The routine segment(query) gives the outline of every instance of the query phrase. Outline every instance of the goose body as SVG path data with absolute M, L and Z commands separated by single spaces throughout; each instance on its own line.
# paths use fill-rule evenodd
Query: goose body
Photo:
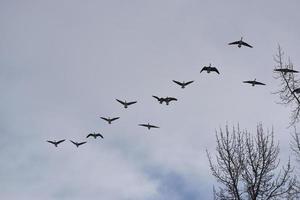
M 118 119 L 119 119 L 119 117 L 111 118 L 99 117 L 102 119 L 108 122 L 108 124 L 110 124 L 114 121 Z
M 260 85 L 267 85 L 261 82 L 256 81 L 256 79 L 252 80 L 254 81 L 243 81 L 243 83 L 247 83 L 253 85 L 251 86 Z
M 123 101 L 116 99 L 116 101 L 118 101 L 120 103 L 125 107 L 123 108 L 128 108 L 128 106 L 134 104 L 138 102 L 136 101 L 129 102 Z
M 100 138 L 104 139 L 103 135 L 99 133 L 94 133 L 96 132 L 92 133 L 91 133 L 86 136 L 86 138 L 93 137 L 94 137 L 95 140 L 97 137 L 102 137 Z
M 84 141 L 86 142 L 75 142 L 71 140 L 69 141 L 72 143 L 78 148 L 79 146 L 84 144 L 88 142 Z
M 206 71 L 208 73 L 213 72 L 217 72 L 215 73 L 220 74 L 217 68 L 216 67 L 212 67 L 210 63 L 209 66 L 205 66 L 201 69 L 200 73 L 204 71 Z
M 52 141 L 51 140 L 47 140 L 47 142 L 53 144 L 56 148 L 58 145 L 59 144 L 65 141 L 65 139 L 57 141 L 56 140 Z
M 194 82 L 195 81 L 190 81 L 186 82 L 182 81 L 184 82 L 178 82 L 180 81 L 173 80 L 173 82 L 181 86 L 182 90 L 183 89 L 188 85 Z
M 240 40 L 229 43 L 228 45 L 238 45 L 239 48 L 243 47 L 241 46 L 246 46 L 252 48 L 254 47 L 252 46 L 247 43 L 243 41 L 243 37 L 242 36 Z
M 139 126 L 142 126 L 148 128 L 149 131 L 151 128 L 160 128 L 158 126 L 152 125 L 148 123 L 146 124 L 139 124 Z

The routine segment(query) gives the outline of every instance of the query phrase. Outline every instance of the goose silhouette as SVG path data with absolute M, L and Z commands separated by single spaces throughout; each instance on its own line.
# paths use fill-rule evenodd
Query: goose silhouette
M 139 126 L 142 126 L 148 128 L 149 131 L 151 128 L 160 128 L 158 126 L 152 125 L 148 123 L 146 124 L 139 124 Z
M 288 73 L 298 73 L 300 72 L 292 69 L 286 68 L 277 68 L 279 69 L 274 69 L 274 71 L 279 72 L 285 73 L 283 74 L 286 75 Z
M 294 89 L 292 93 L 294 93 L 299 94 L 300 92 L 300 88 L 295 88 L 297 89 Z
M 247 43 L 243 41 L 243 37 L 242 36 L 240 40 L 229 43 L 228 45 L 238 45 L 239 48 L 243 47 L 241 46 L 246 46 L 252 48 L 254 47 L 252 46 Z
M 119 119 L 119 117 L 111 118 L 99 117 L 102 119 L 108 122 L 108 124 L 110 124 L 114 121 L 118 119 Z
M 134 104 L 138 102 L 136 101 L 129 102 L 123 101 L 117 99 L 115 99 L 125 107 L 123 108 L 128 108 L 128 106 Z
M 92 133 L 91 133 L 86 136 L 86 138 L 93 137 L 94 137 L 95 140 L 97 137 L 102 137 L 100 138 L 104 139 L 103 135 L 99 133 L 94 133 L 96 132 Z
M 261 82 L 256 81 L 256 79 L 252 80 L 254 81 L 243 81 L 243 83 L 247 83 L 253 85 L 251 86 L 260 85 L 267 85 Z
M 181 86 L 182 90 L 183 89 L 188 85 L 194 82 L 195 81 L 190 81 L 186 82 L 182 81 L 184 82 L 178 82 L 180 81 L 173 80 L 173 82 Z
M 78 148 L 79 146 L 84 144 L 88 142 L 84 141 L 86 142 L 80 142 L 80 143 L 72 141 L 72 140 L 69 141 L 72 143 Z
M 56 140 L 52 141 L 51 140 L 47 140 L 47 142 L 53 144 L 56 148 L 58 145 L 59 144 L 65 141 L 65 139 L 57 141 Z
M 219 74 L 220 74 L 217 68 L 216 67 L 212 67 L 210 63 L 209 66 L 205 66 L 201 69 L 200 73 L 204 71 L 207 71 L 207 73 L 214 72 L 215 72 Z

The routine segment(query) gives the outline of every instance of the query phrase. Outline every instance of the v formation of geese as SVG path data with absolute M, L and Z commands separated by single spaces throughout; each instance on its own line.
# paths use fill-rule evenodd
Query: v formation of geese
M 168 97 L 160 97 L 153 95 L 152 97 L 154 98 L 161 104 L 165 103 L 165 105 L 169 105 L 171 101 L 178 101 L 178 99 L 174 97 L 166 96 Z M 243 41 L 243 37 L 240 38 L 242 39 L 229 43 L 227 44 L 230 45 L 237 45 L 238 48 L 241 48 L 243 46 L 251 48 L 254 48 L 251 45 Z M 285 68 L 278 68 L 274 69 L 275 72 L 284 74 L 285 75 L 289 73 L 299 73 L 299 71 L 297 71 L 291 68 L 287 67 Z M 203 67 L 200 71 L 201 74 L 204 70 L 208 73 L 214 72 L 215 73 L 220 74 L 219 70 L 215 67 L 211 65 L 211 63 L 210 62 L 208 66 L 203 66 Z M 137 103 L 137 101 L 129 101 L 116 99 L 117 102 L 121 104 L 126 109 L 130 106 Z M 172 80 L 174 83 L 178 85 L 183 89 L 194 82 L 194 80 L 181 82 L 176 80 Z M 157 126 L 149 123 L 140 123 L 142 124 L 138 124 L 138 126 L 144 127 L 148 129 L 148 130 L 152 129 L 156 129 L 160 127 Z M 244 81 L 242 82 L 249 84 L 253 86 L 260 85 L 267 85 L 264 83 L 260 82 L 255 79 L 254 80 L 250 80 Z M 114 118 L 106 117 L 100 117 L 101 119 L 105 121 L 110 125 L 115 121 L 121 118 L 119 117 L 112 117 Z M 97 133 L 93 132 L 94 133 L 90 133 L 85 137 L 88 138 L 92 137 L 95 139 L 99 138 L 104 139 L 103 135 L 101 133 Z M 47 140 L 48 143 L 52 144 L 56 147 L 65 141 L 65 139 L 61 139 L 63 140 Z M 69 141 L 77 147 L 77 148 L 87 143 L 87 141 L 77 142 L 76 142 L 72 140 Z M 300 88 L 294 88 L 293 93 L 300 94 Z

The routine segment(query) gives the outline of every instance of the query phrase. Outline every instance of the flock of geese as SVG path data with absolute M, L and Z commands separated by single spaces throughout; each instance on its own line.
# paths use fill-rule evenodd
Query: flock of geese
M 178 100 L 174 97 L 162 97 L 154 96 L 155 95 L 151 96 L 156 99 L 161 105 L 165 102 L 166 105 L 170 105 L 168 104 L 173 101 L 177 101 Z M 242 36 L 240 40 L 229 43 L 228 45 L 237 45 L 238 48 L 241 48 L 243 46 L 251 48 L 253 48 L 253 46 L 252 46 L 247 43 L 243 41 L 243 37 Z M 208 66 L 204 66 L 201 70 L 200 72 L 201 74 L 204 70 L 208 73 L 214 72 L 218 74 L 220 74 L 220 73 L 216 67 L 213 67 L 210 63 Z M 287 67 L 288 68 L 280 68 L 274 69 L 274 71 L 281 73 L 285 75 L 288 73 L 299 73 L 298 71 L 291 69 Z M 136 101 L 131 101 L 129 102 L 116 99 L 116 101 L 123 105 L 125 109 L 129 106 L 134 104 L 138 102 Z M 263 83 L 255 80 L 251 80 L 243 81 L 243 83 L 249 84 L 253 86 L 258 85 L 266 85 Z M 194 82 L 195 81 L 182 82 L 178 82 L 180 81 L 173 80 L 174 83 L 178 84 L 181 88 L 185 88 L 185 87 Z M 90 133 L 85 137 L 88 138 L 93 137 L 95 140 L 99 137 L 103 139 L 104 139 L 103 135 L 99 133 Z M 47 140 L 48 143 L 53 144 L 56 148 L 57 146 L 65 141 L 65 139 L 61 140 Z M 142 124 L 139 124 L 139 126 L 145 127 L 150 130 L 150 129 L 155 128 L 160 128 L 157 126 L 152 124 L 146 123 Z M 109 118 L 103 117 L 99 117 L 104 120 L 109 124 L 110 124 L 114 121 L 119 119 L 119 117 Z M 87 143 L 87 141 L 80 142 L 76 142 L 72 140 L 69 141 L 77 147 Z M 293 92 L 299 94 L 300 92 L 300 88 L 296 88 Z

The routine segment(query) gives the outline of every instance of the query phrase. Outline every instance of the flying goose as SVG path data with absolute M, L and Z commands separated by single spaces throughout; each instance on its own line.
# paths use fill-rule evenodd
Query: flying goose
M 182 89 L 186 87 L 184 86 L 186 86 L 194 82 L 195 81 L 190 81 L 186 82 L 182 81 L 184 82 L 178 82 L 180 81 L 173 80 L 173 82 L 181 86 Z
M 149 131 L 151 128 L 160 128 L 158 126 L 152 125 L 148 123 L 149 124 L 139 124 L 139 126 L 147 127 Z
M 205 66 L 201 69 L 200 73 L 203 71 L 207 71 L 207 73 L 210 73 L 211 71 L 215 72 L 219 74 L 219 72 L 217 68 L 216 67 L 212 67 L 210 62 L 209 66 Z
M 119 117 L 111 118 L 99 117 L 102 119 L 108 122 L 109 125 L 110 123 L 111 125 L 112 121 L 114 121 L 118 119 L 119 119 Z
M 286 68 L 277 68 L 279 69 L 274 69 L 274 71 L 279 72 L 285 73 L 284 74 L 284 75 L 288 73 L 298 73 L 300 72 L 292 69 Z
M 76 144 L 77 149 L 80 145 L 86 144 L 84 143 L 88 143 L 86 141 L 84 142 L 80 142 L 80 143 L 72 141 L 71 139 L 70 142 L 72 142 L 75 146 Z
M 46 141 L 48 142 L 54 145 L 55 145 L 55 147 L 59 146 L 57 145 L 65 141 L 65 139 L 62 140 L 56 141 L 57 140 L 52 141 L 48 140 Z
M 169 105 L 169 102 L 173 101 L 177 101 L 177 99 L 173 97 L 166 97 L 164 101 L 166 102 L 166 105 Z
M 152 97 L 153 97 L 158 100 L 161 105 L 165 100 L 166 99 L 162 97 L 158 97 L 153 95 Z
M 104 139 L 103 135 L 99 133 L 94 133 L 96 132 L 92 133 L 91 133 L 86 136 L 86 138 L 93 137 L 94 137 L 95 140 L 97 137 L 102 137 L 100 138 Z
M 299 94 L 300 92 L 300 88 L 297 88 L 293 90 L 293 93 L 295 93 Z
M 256 81 L 256 79 L 252 80 L 254 81 L 243 81 L 243 83 L 247 83 L 253 85 L 251 86 L 260 85 L 266 85 L 266 84 Z
M 241 37 L 241 39 L 237 41 L 229 43 L 228 45 L 238 45 L 238 46 L 240 49 L 242 45 L 252 48 L 254 48 L 252 46 L 247 43 L 243 41 L 243 37 Z
M 133 104 L 137 103 L 137 101 L 129 102 L 123 101 L 116 99 L 117 101 L 123 105 L 124 105 L 124 108 L 128 108 L 128 106 Z

